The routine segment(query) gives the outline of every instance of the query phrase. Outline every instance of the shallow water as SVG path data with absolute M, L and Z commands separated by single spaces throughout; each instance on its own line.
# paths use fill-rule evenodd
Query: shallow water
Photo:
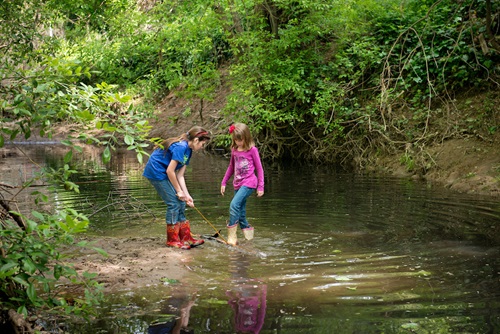
M 167 323 L 171 316 L 189 315 L 188 327 L 198 333 L 378 333 L 434 332 L 489 333 L 500 332 L 500 205 L 498 199 L 458 194 L 410 180 L 386 177 L 361 176 L 322 167 L 265 166 L 266 188 L 264 198 L 251 197 L 247 205 L 249 221 L 255 228 L 255 240 L 241 242 L 239 247 L 233 249 L 212 240 L 190 251 L 192 275 L 180 282 L 170 282 L 111 296 L 108 304 L 100 310 L 100 318 L 89 324 L 68 324 L 71 333 L 149 333 L 161 333 L 160 326 L 151 326 L 156 321 Z M 89 234 L 122 237 L 163 235 L 165 209 L 151 185 L 141 176 L 142 168 L 130 152 L 118 152 L 107 167 L 101 164 L 97 152 L 88 152 L 88 160 L 78 162 L 81 175 L 73 180 L 80 185 L 80 194 L 59 191 L 55 196 L 55 203 L 69 204 L 90 216 L 92 220 Z M 230 190 L 224 198 L 219 193 L 220 182 L 228 162 L 225 157 L 196 153 L 185 178 L 198 210 L 218 229 L 224 229 L 231 197 Z M 65 148 L 25 147 L 36 161 L 53 167 L 61 163 Z M 9 172 L 1 175 L 14 180 L 29 175 L 31 168 L 21 155 L 9 156 Z M 196 234 L 214 234 L 214 229 L 194 210 L 189 208 L 187 215 Z

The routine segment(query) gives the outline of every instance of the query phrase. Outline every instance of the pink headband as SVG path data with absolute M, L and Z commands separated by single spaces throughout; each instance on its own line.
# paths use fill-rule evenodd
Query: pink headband
M 232 134 L 234 132 L 235 128 L 234 124 L 233 126 L 232 124 L 229 128 L 229 133 Z
M 195 138 L 198 138 L 203 136 L 208 135 L 208 132 L 204 131 L 202 131 L 198 132 L 195 136 Z

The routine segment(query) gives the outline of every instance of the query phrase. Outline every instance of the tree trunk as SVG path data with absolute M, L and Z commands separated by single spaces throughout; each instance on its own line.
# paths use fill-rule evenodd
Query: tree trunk
M 488 39 L 488 40 L 493 48 L 499 53 L 500 53 L 500 44 L 496 39 L 495 33 L 494 35 L 491 28 L 492 26 L 492 15 L 491 0 L 486 0 L 486 32 Z

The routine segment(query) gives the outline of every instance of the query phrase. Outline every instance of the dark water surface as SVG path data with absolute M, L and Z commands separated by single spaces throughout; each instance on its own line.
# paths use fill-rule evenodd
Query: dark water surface
M 355 175 L 321 167 L 304 167 L 266 166 L 266 190 L 263 198 L 250 197 L 247 206 L 249 221 L 255 228 L 255 240 L 242 242 L 238 250 L 209 240 L 202 246 L 188 251 L 192 256 L 189 265 L 194 273 L 181 282 L 170 282 L 110 296 L 109 303 L 102 308 L 99 319 L 89 324 L 70 324 L 73 333 L 149 333 L 170 333 L 164 325 L 151 326 L 155 322 L 167 322 L 173 316 L 188 316 L 188 327 L 196 333 L 500 333 L 500 202 L 494 198 L 464 195 L 404 179 Z M 141 176 L 143 167 L 136 162 L 134 154 L 123 152 L 115 154 L 109 167 L 100 163 L 98 153 L 87 152 L 88 160 L 79 162 L 80 174 L 74 181 L 80 185 L 80 194 L 61 191 L 55 195 L 55 203 L 68 203 L 91 217 L 90 235 L 119 237 L 163 235 L 165 209 L 151 185 Z M 232 190 L 223 198 L 219 193 L 220 183 L 228 163 L 224 157 L 195 153 L 186 176 L 188 187 L 200 212 L 217 228 L 224 229 Z M 55 167 L 61 164 L 64 150 L 38 146 L 25 148 L 38 163 Z M 0 182 L 24 177 L 32 171 L 22 156 L 9 156 L 9 173 L 1 173 Z M 194 233 L 213 234 L 214 230 L 194 209 L 187 211 Z M 0 167 L 4 170 L 7 158 L 3 158 Z

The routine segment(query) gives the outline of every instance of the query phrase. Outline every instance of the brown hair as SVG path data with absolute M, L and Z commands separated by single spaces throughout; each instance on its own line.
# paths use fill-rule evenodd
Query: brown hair
M 189 131 L 180 135 L 181 136 L 173 137 L 169 138 L 161 142 L 159 146 L 166 150 L 170 147 L 171 144 L 184 140 L 189 141 L 193 140 L 197 138 L 201 141 L 207 141 L 211 139 L 209 132 L 203 128 L 199 126 L 193 126 Z
M 250 131 L 247 125 L 242 123 L 235 123 L 230 126 L 230 131 L 232 139 L 232 141 L 231 148 L 236 149 L 237 147 L 235 140 L 243 140 L 243 149 L 246 151 L 250 149 L 255 146 L 255 143 Z

